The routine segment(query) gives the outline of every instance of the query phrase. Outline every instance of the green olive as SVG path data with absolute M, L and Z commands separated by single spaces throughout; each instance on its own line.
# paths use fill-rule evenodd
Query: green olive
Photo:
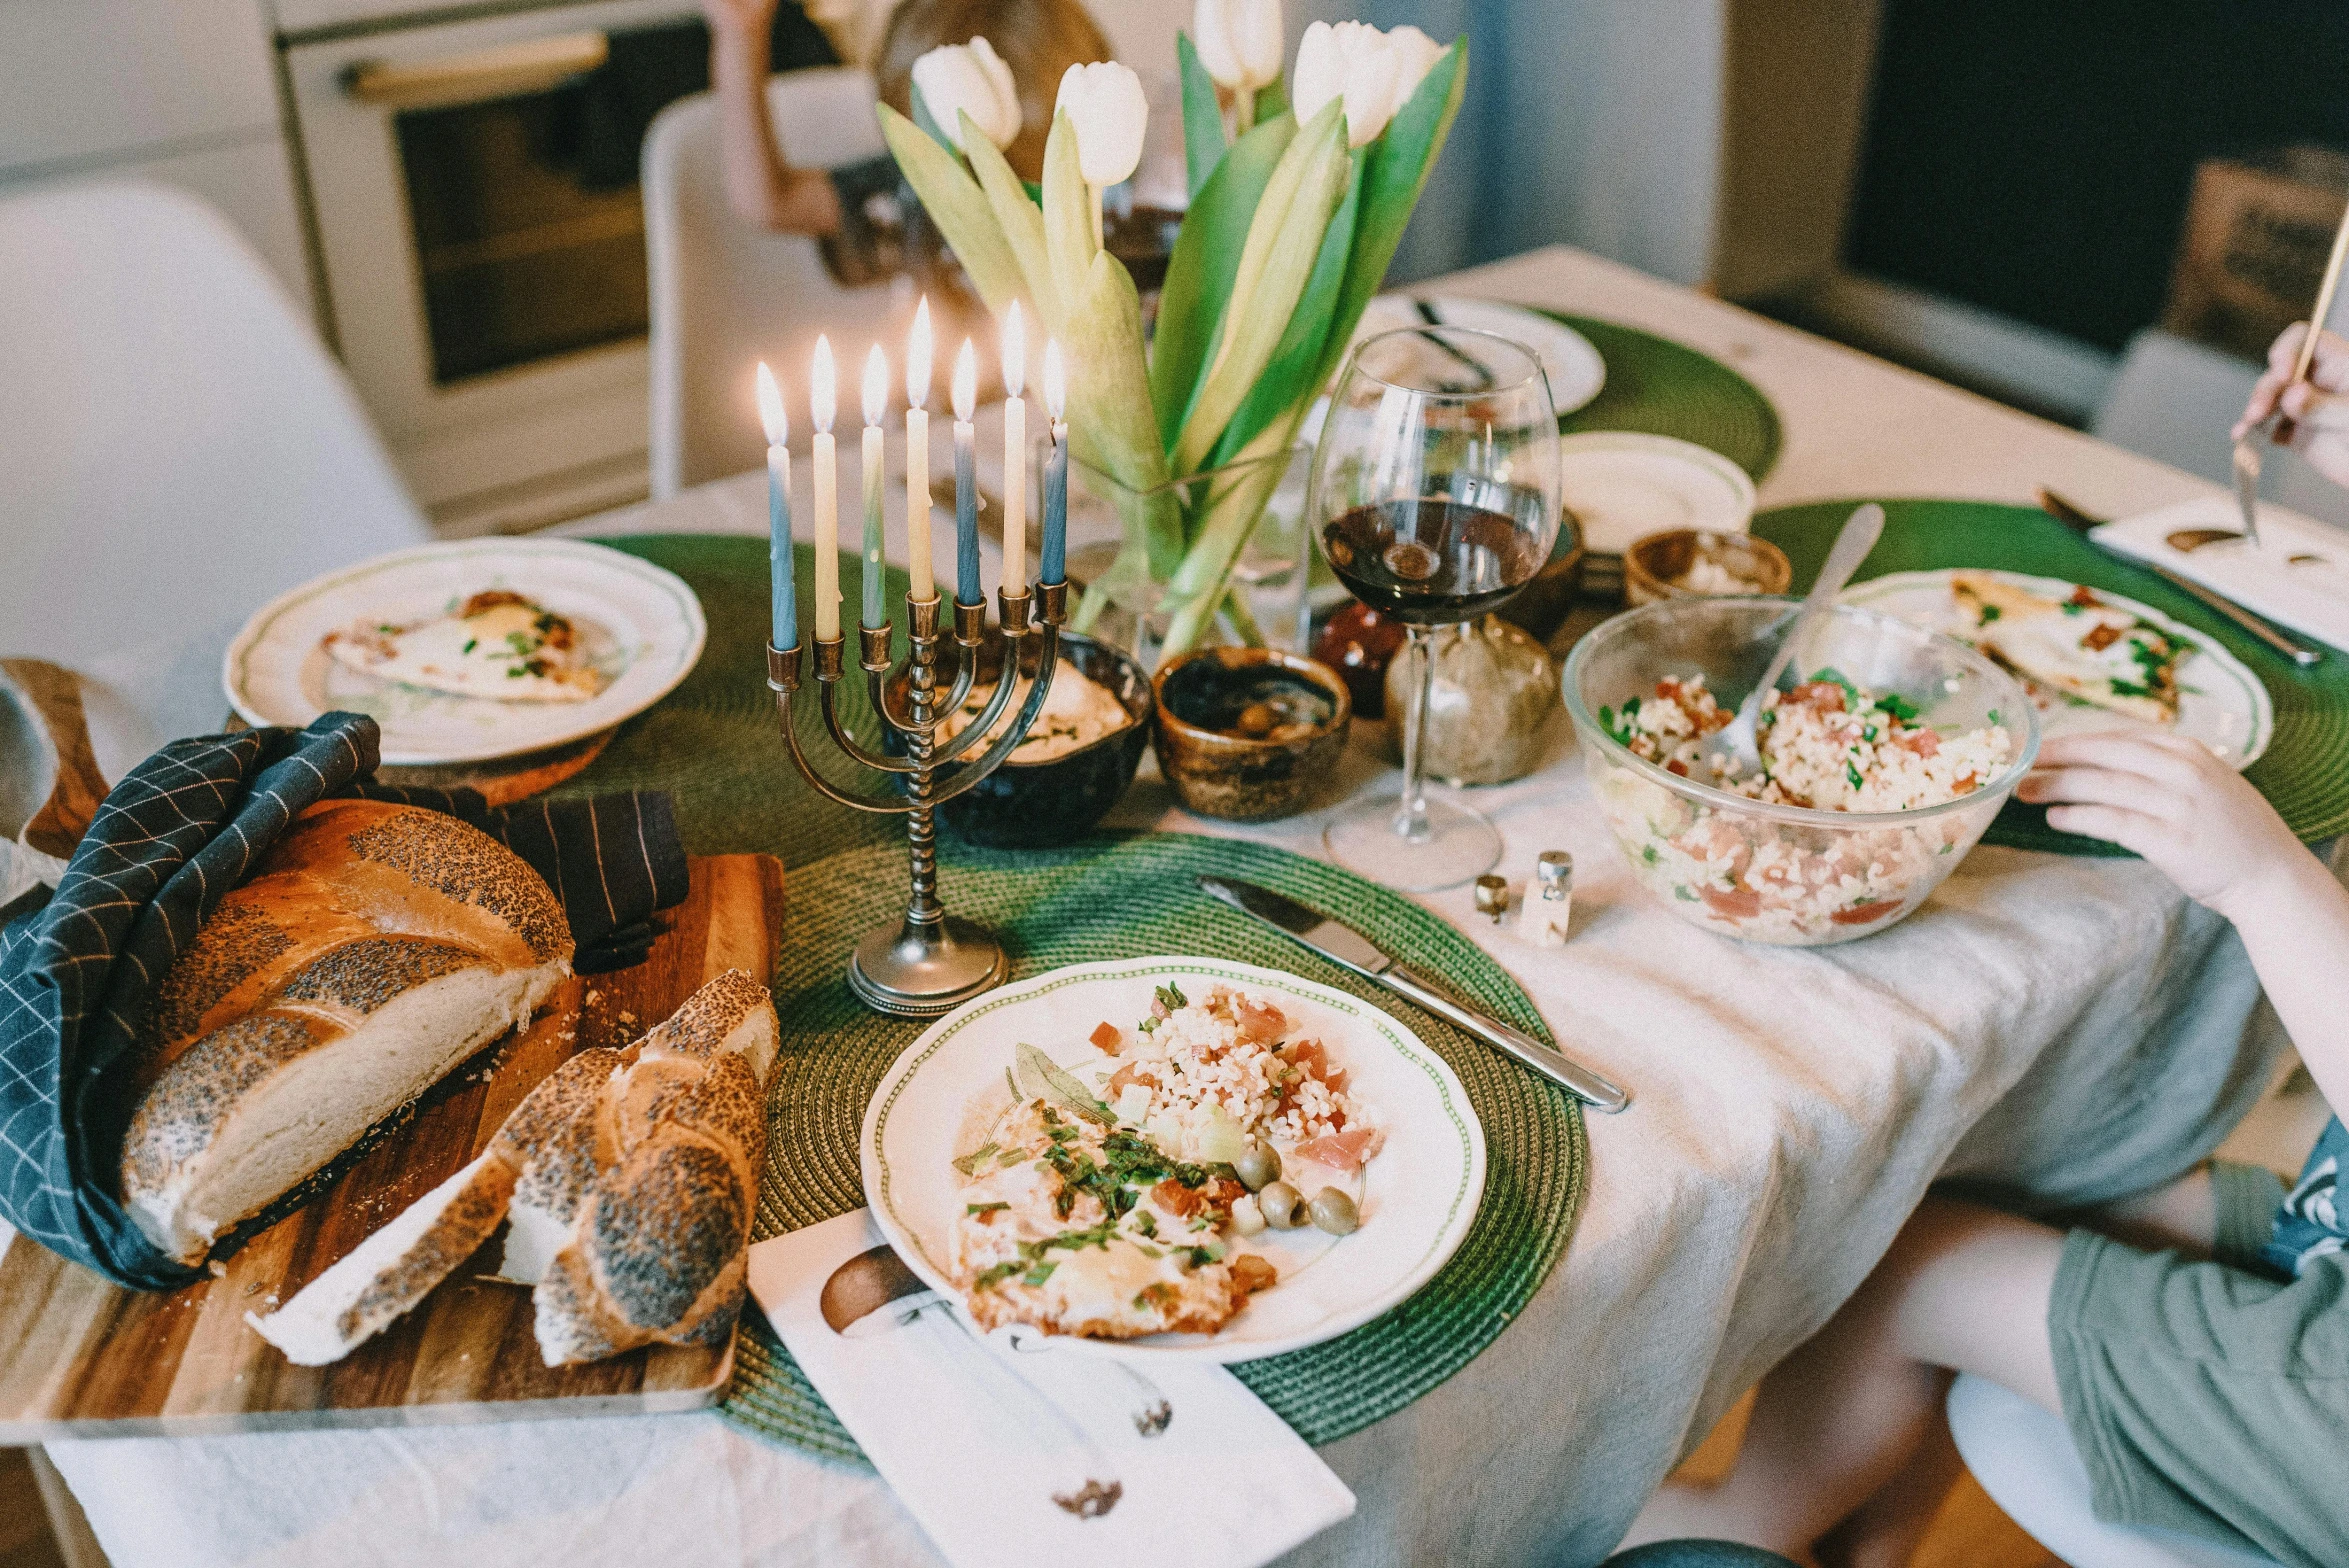
M 1335 1235 L 1349 1235 L 1359 1227 L 1359 1217 L 1355 1203 L 1347 1193 L 1334 1187 L 1325 1187 L 1311 1200 L 1310 1215 L 1312 1223 L 1323 1231 Z
M 1252 1142 L 1233 1160 L 1233 1167 L 1238 1180 L 1251 1192 L 1259 1191 L 1280 1176 L 1282 1168 L 1278 1153 L 1263 1144 Z
M 1301 1209 L 1302 1198 L 1297 1189 L 1284 1181 L 1275 1180 L 1268 1183 L 1257 1195 L 1259 1206 L 1268 1225 L 1284 1230 L 1297 1228 L 1306 1221 Z

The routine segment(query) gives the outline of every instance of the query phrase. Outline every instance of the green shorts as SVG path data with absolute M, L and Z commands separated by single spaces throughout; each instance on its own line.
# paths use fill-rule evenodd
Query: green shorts
M 2219 1201 L 2218 1262 L 2191 1262 L 2172 1252 L 2148 1254 L 2084 1230 L 2069 1235 L 2055 1281 L 2048 1324 L 2066 1420 L 2092 1479 L 2094 1514 L 2110 1522 L 2181 1530 L 2308 1568 L 2349 1565 L 2349 1489 L 2342 1485 L 2349 1448 L 2349 1254 L 2316 1259 L 2296 1280 L 2279 1279 L 2257 1261 L 2283 1188 L 2273 1173 L 2223 1165 L 2213 1167 Z

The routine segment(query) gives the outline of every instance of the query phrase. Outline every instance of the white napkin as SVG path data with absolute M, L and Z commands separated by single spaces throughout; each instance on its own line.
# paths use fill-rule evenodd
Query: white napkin
M 2282 509 L 2263 505 L 2260 509 L 2260 544 L 2256 550 L 2234 542 L 2218 542 L 2187 554 L 2168 547 L 2165 536 L 2181 528 L 2240 529 L 2240 511 L 2230 498 L 2207 497 L 2108 523 L 2093 531 L 2091 538 L 2201 583 L 2269 619 L 2344 650 L 2349 650 L 2349 534 Z M 2295 554 L 2321 556 L 2328 564 L 2290 563 Z
M 827 1323 L 818 1304 L 826 1283 L 840 1266 L 885 1242 L 865 1209 L 761 1243 L 749 1251 L 749 1286 L 789 1351 L 943 1555 L 960 1568 L 1034 1568 L 1037 1563 L 1094 1560 L 1132 1568 L 1255 1568 L 1354 1513 L 1355 1496 L 1302 1440 L 1222 1366 L 1201 1362 L 1133 1364 L 1062 1348 L 1014 1350 L 999 1336 L 983 1339 L 934 1292 L 901 1297 L 840 1334 Z

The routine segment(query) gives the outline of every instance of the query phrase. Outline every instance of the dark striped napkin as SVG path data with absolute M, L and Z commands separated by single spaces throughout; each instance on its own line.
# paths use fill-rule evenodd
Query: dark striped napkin
M 667 796 L 641 793 L 490 809 L 477 792 L 397 789 L 371 783 L 378 759 L 378 726 L 365 716 L 329 712 L 304 729 L 268 728 L 174 741 L 137 766 L 106 797 L 53 893 L 41 889 L 0 911 L 0 1212 L 27 1236 L 132 1288 L 173 1289 L 198 1277 L 153 1249 L 116 1200 L 114 1169 L 131 1108 L 119 1064 L 146 1020 L 154 988 L 228 890 L 240 884 L 300 811 L 321 799 L 357 795 L 448 811 L 503 840 L 543 875 L 568 913 L 581 973 L 638 961 L 655 935 L 653 915 L 686 897 L 688 870 Z

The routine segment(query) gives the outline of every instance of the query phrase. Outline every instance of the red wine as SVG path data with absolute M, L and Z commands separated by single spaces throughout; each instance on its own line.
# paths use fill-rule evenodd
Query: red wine
M 1432 496 L 1357 507 L 1328 522 L 1324 536 L 1325 553 L 1336 575 L 1356 597 L 1384 617 L 1416 624 L 1445 624 L 1469 619 L 1510 599 L 1543 564 L 1530 539 L 1507 514 Z

